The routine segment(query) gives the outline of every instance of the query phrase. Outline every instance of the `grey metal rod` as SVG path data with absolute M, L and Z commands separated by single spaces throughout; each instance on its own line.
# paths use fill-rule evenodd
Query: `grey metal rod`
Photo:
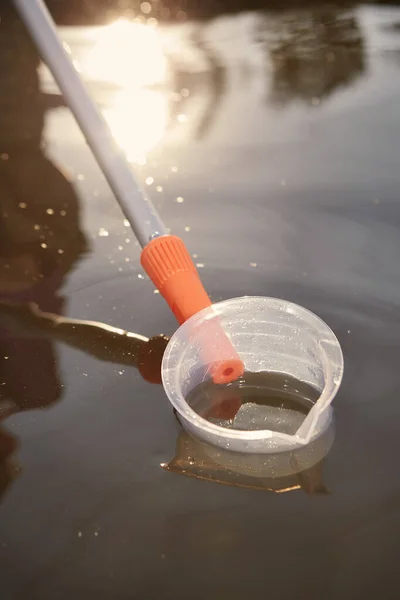
M 14 0 L 15 5 L 52 73 L 76 119 L 89 145 L 108 181 L 141 246 L 145 247 L 152 238 L 167 234 L 165 227 L 150 200 L 137 183 L 127 160 L 115 142 L 108 126 L 95 103 L 92 99 L 72 63 L 58 35 L 54 21 L 42 0 Z

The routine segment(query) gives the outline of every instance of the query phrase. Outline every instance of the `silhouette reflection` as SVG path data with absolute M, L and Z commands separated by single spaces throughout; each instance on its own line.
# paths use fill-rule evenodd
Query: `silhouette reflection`
M 0 300 L 0 326 L 6 334 L 10 345 L 14 344 L 15 354 L 8 357 L 7 362 L 13 360 L 13 370 L 1 369 L 0 405 L 0 422 L 13 414 L 21 411 L 44 407 L 60 398 L 60 386 L 56 371 L 56 365 L 53 349 L 54 342 L 62 343 L 87 353 L 101 360 L 122 365 L 136 367 L 144 379 L 152 383 L 161 384 L 161 360 L 169 339 L 162 335 L 149 338 L 100 323 L 71 319 L 52 313 L 44 312 L 35 304 L 4 300 Z M 8 432 L 0 427 L 0 498 L 18 471 L 13 463 L 12 456 L 17 447 L 17 442 Z M 47 360 L 48 364 L 44 365 L 36 379 L 39 385 L 32 391 L 25 372 L 27 368 L 30 377 L 34 376 L 34 371 L 39 365 L 32 355 L 33 368 L 29 366 L 25 355 L 20 356 L 16 352 L 26 344 L 41 362 Z M 21 374 L 25 394 L 23 398 L 16 393 L 16 372 Z M 51 370 L 52 380 L 44 369 Z M 43 354 L 47 344 L 48 352 Z
M 328 493 L 323 481 L 323 459 L 331 448 L 334 437 L 333 424 L 310 444 L 295 451 L 276 454 L 258 455 L 235 453 L 217 448 L 191 437 L 183 430 L 179 433 L 174 460 L 162 465 L 165 470 L 190 476 L 200 479 L 233 486 L 272 491 L 280 493 L 302 489 L 309 495 Z M 15 336 L 60 342 L 108 362 L 136 367 L 144 379 L 151 383 L 161 384 L 161 362 L 169 338 L 163 335 L 148 338 L 101 323 L 77 320 L 43 312 L 35 305 L 2 301 L 0 305 L 0 324 Z M 11 481 L 12 472 L 10 459 L 16 447 L 14 440 L 4 431 L 0 457 L 2 474 L 7 472 Z M 7 407 L 3 417 L 8 416 L 13 408 Z
M 1 92 L 0 97 L 0 299 L 35 303 L 42 309 L 61 315 L 65 307 L 65 300 L 59 291 L 68 274 L 88 249 L 86 238 L 80 228 L 80 213 L 78 201 L 73 188 L 67 178 L 46 155 L 42 137 L 47 100 L 40 91 L 38 73 L 39 57 L 24 27 L 11 5 L 1 6 L 0 65 Z M 61 395 L 57 361 L 51 340 L 15 338 L 0 325 L 0 400 L 3 416 L 9 411 L 30 409 L 54 403 Z M 0 454 L 7 457 L 13 451 L 14 443 L 5 431 L 0 432 Z M 0 488 L 4 488 L 8 475 L 2 468 Z

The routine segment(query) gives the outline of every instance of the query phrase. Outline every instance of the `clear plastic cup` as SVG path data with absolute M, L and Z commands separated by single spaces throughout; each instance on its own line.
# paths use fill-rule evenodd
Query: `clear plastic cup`
M 265 297 L 242 297 L 221 302 L 199 312 L 183 324 L 171 338 L 164 355 L 162 365 L 162 376 L 164 388 L 170 401 L 177 411 L 183 426 L 189 433 L 211 444 L 237 452 L 260 453 L 287 451 L 303 446 L 316 438 L 328 427 L 332 417 L 330 405 L 340 386 L 343 373 L 343 355 L 337 338 L 325 322 L 309 311 L 297 305 L 284 300 Z M 303 421 L 293 435 L 270 429 L 257 430 L 229 429 L 206 420 L 194 411 L 185 399 L 193 388 L 212 377 L 213 365 L 209 360 L 230 360 L 232 352 L 227 344 L 220 345 L 222 328 L 248 372 L 262 372 L 283 373 L 314 387 L 321 394 Z

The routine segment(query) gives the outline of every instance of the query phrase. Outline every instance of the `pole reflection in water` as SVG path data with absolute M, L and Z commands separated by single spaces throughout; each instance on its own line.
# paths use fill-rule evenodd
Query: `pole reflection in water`
M 333 444 L 334 436 L 333 421 L 328 428 L 312 443 L 295 451 L 261 455 L 236 453 L 217 448 L 191 437 L 182 430 L 178 436 L 175 459 L 161 466 L 167 471 L 227 485 L 282 493 L 302 489 L 309 495 L 327 493 L 323 480 L 323 460 Z M 20 304 L 2 301 L 0 305 L 0 324 L 14 336 L 41 339 L 64 343 L 104 361 L 138 368 L 143 378 L 152 383 L 161 384 L 161 361 L 169 338 L 163 335 L 148 338 L 101 323 L 71 319 L 43 312 L 34 304 Z M 0 429 L 1 450 L 0 454 L 3 492 L 13 475 L 11 457 L 16 448 L 16 441 L 5 431 Z M 3 406 L 0 402 L 0 419 L 30 406 L 21 407 L 4 401 L 7 396 L 7 379 L 3 384 Z

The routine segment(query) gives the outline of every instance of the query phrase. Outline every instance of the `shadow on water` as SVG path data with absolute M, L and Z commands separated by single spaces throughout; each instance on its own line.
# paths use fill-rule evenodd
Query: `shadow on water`
M 307 446 L 291 452 L 263 455 L 249 455 L 222 450 L 191 437 L 182 430 L 178 436 L 175 458 L 162 466 L 166 471 L 182 474 L 206 481 L 245 488 L 281 493 L 303 489 L 308 495 L 319 495 L 329 493 L 323 482 L 323 462 L 334 441 L 333 422 L 317 439 Z M 100 323 L 72 319 L 41 311 L 35 304 L 0 301 L 0 324 L 13 340 L 28 340 L 63 343 L 104 361 L 137 368 L 144 379 L 150 383 L 161 384 L 161 362 L 168 340 L 163 334 L 149 338 Z M 5 430 L 0 428 L 0 498 L 19 471 L 12 458 L 17 446 L 16 440 Z M 8 373 L 3 373 L 2 395 L 0 403 L 0 421 L 21 409 L 9 389 Z M 30 405 L 29 400 L 22 409 L 39 408 L 41 404 Z M 14 362 L 18 365 L 18 359 L 14 356 Z
M 137 368 L 145 380 L 151 383 L 161 384 L 161 361 L 168 339 L 162 335 L 148 338 L 103 324 L 66 318 L 56 314 L 41 311 L 37 305 L 32 303 L 19 303 L 0 300 L 0 325 L 3 339 L 0 346 L 2 354 L 0 405 L 0 422 L 13 414 L 21 411 L 46 407 L 50 403 L 60 399 L 62 386 L 57 369 L 53 345 L 60 342 L 104 361 Z M 11 459 L 18 444 L 6 430 L 0 428 L 0 494 L 5 491 L 16 472 Z M 26 360 L 25 347 L 36 359 Z M 38 386 L 32 389 L 31 382 L 38 380 Z M 30 361 L 32 369 L 25 370 Z
M 1 13 L 0 64 L 1 94 L 0 99 L 0 299 L 36 302 L 44 310 L 62 314 L 65 308 L 65 300 L 59 291 L 69 273 L 88 249 L 87 241 L 80 227 L 80 207 L 73 188 L 68 179 L 47 156 L 42 140 L 46 99 L 40 92 L 37 69 L 39 58 L 25 30 L 11 9 Z M 55 351 L 51 340 L 14 339 L 1 329 L 0 348 L 0 401 L 9 403 L 21 410 L 48 405 L 58 400 L 62 392 Z M 7 453 L 12 444 L 6 433 L 1 442 L 2 453 Z

